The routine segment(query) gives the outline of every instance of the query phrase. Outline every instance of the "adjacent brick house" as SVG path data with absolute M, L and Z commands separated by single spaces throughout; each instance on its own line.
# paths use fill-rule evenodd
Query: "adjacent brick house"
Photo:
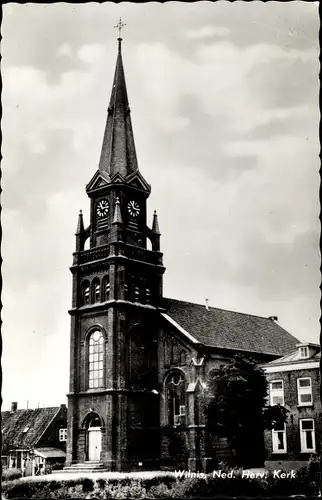
M 261 363 L 266 363 L 291 351 L 299 341 L 280 327 L 274 318 L 264 318 L 163 297 L 163 256 L 160 250 L 160 232 L 156 212 L 150 229 L 147 225 L 147 200 L 152 189 L 139 171 L 135 148 L 121 52 L 121 39 L 119 39 L 117 62 L 104 135 L 99 167 L 86 188 L 91 203 L 89 227 L 85 227 L 82 214 L 79 215 L 76 233 L 76 248 L 71 269 L 73 281 L 71 320 L 70 383 L 68 398 L 68 415 L 67 470 L 80 470 L 88 467 L 115 470 L 169 466 L 183 466 L 193 470 L 205 469 L 213 457 L 226 451 L 224 440 L 210 440 L 199 402 L 207 382 L 210 371 L 231 359 L 238 352 L 254 357 Z M 85 241 L 89 241 L 89 248 L 85 249 Z
M 1 411 L 2 450 L 2 468 L 16 468 L 21 469 L 24 475 L 32 475 L 39 466 L 44 470 L 45 466 L 57 462 L 65 463 L 66 453 L 67 427 L 67 410 L 66 405 L 55 407 L 31 409 L 18 409 L 16 403 L 12 403 L 11 411 Z
M 296 350 L 281 358 L 270 362 L 264 367 L 269 385 L 269 396 L 271 405 L 278 404 L 284 405 L 289 411 L 287 421 L 284 427 L 278 430 L 265 432 L 265 442 L 267 453 L 268 464 L 284 464 L 295 461 L 301 462 L 307 462 L 311 454 L 320 453 L 322 413 L 320 395 L 320 345 L 311 343 L 297 345 Z

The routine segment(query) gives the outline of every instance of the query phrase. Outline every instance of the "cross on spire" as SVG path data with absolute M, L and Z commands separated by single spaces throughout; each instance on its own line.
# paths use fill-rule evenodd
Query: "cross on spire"
M 121 31 L 126 24 L 122 22 L 121 17 L 120 18 L 118 22 L 114 27 L 115 29 L 116 27 L 119 31 L 119 40 L 121 37 Z

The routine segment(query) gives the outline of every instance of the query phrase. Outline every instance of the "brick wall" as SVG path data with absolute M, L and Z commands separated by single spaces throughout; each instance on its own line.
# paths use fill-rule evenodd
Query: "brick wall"
M 284 405 L 289 411 L 286 426 L 287 452 L 282 454 L 278 453 L 273 453 L 272 442 L 272 431 L 265 431 L 265 445 L 267 452 L 267 459 L 280 461 L 283 460 L 308 460 L 310 453 L 305 453 L 301 452 L 300 432 L 300 419 L 307 418 L 311 418 L 314 420 L 315 434 L 316 452 L 320 454 L 321 428 L 321 419 L 322 415 L 321 411 L 320 390 L 320 376 L 318 368 L 310 369 L 297 370 L 282 372 L 268 373 L 267 376 L 268 383 L 274 380 L 283 380 L 284 388 Z M 309 406 L 302 406 L 298 405 L 297 378 L 311 377 L 313 404 Z

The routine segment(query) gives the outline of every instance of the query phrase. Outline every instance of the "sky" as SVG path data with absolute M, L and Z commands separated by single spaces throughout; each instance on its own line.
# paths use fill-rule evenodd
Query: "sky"
M 319 333 L 320 302 L 319 203 L 319 177 L 318 38 L 319 22 L 317 2 L 201 2 L 154 3 L 21 4 L 9 3 L 3 6 L 2 41 L 2 141 L 2 258 L 3 409 L 10 408 L 10 401 L 17 401 L 19 408 L 65 404 L 68 390 L 71 289 L 71 266 L 78 212 L 83 208 L 85 224 L 89 224 L 89 201 L 84 188 L 97 169 L 116 60 L 118 34 L 114 27 L 120 16 L 126 25 L 123 31 L 123 58 L 140 172 L 153 187 L 148 206 L 150 225 L 154 209 L 158 213 L 165 267 L 164 296 L 200 303 L 208 299 L 211 306 L 263 316 L 278 316 L 278 323 L 300 340 L 317 342 Z

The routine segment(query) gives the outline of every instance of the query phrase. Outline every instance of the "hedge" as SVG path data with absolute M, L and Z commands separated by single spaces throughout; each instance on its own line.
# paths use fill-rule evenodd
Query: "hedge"
M 21 469 L 12 468 L 2 469 L 2 481 L 10 481 L 21 478 L 22 477 L 22 473 Z
M 107 479 L 103 477 L 93 478 L 77 478 L 73 479 L 44 481 L 36 478 L 32 480 L 18 480 L 3 482 L 2 489 L 4 497 L 9 499 L 18 498 L 75 498 L 94 499 L 113 498 L 117 499 L 128 498 L 181 498 L 202 497 L 206 498 L 227 496 L 232 497 L 240 496 L 247 497 L 267 497 L 299 495 L 303 495 L 311 497 L 318 496 L 320 480 L 319 464 L 318 460 L 313 460 L 305 467 L 296 472 L 295 478 L 280 479 L 269 473 L 263 479 L 250 479 L 242 477 L 241 470 L 235 469 L 233 479 L 214 478 L 211 473 L 204 478 L 176 478 L 172 476 L 157 477 L 149 479 L 133 479 L 126 477 L 119 479 Z

